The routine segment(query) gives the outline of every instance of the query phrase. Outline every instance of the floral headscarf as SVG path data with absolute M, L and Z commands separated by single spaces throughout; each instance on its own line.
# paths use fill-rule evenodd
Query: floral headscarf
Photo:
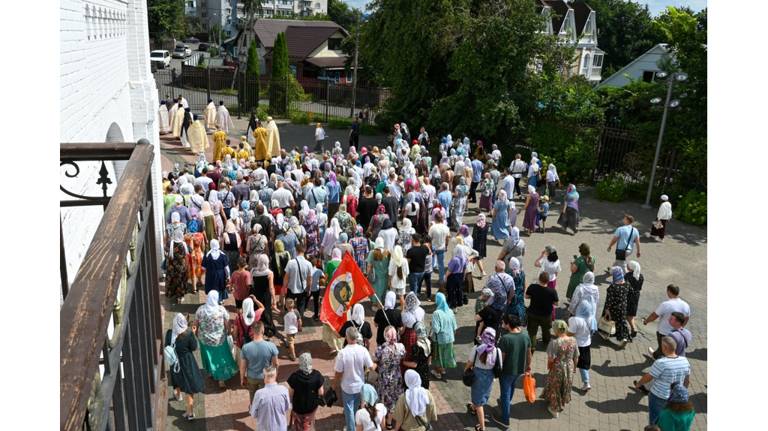
M 486 361 L 486 365 L 491 366 L 495 365 L 496 357 L 496 331 L 492 328 L 486 328 L 483 332 L 481 336 L 481 344 L 476 347 L 475 350 L 478 355 L 484 353 L 482 352 L 487 352 Z

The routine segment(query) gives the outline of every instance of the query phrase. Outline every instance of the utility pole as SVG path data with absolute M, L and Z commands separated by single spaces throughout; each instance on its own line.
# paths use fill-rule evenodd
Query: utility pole
M 350 117 L 354 118 L 355 114 L 356 96 L 357 76 L 358 62 L 359 44 L 360 22 L 360 14 L 357 14 L 357 25 L 355 45 L 354 63 L 353 76 L 352 99 L 351 109 L 350 113 Z

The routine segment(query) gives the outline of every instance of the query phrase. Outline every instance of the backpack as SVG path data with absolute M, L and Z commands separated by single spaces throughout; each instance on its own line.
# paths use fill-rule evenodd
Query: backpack
M 165 346 L 164 351 L 165 362 L 169 365 L 169 370 L 172 370 L 173 373 L 179 373 L 180 369 L 180 365 L 175 349 L 175 343 Z

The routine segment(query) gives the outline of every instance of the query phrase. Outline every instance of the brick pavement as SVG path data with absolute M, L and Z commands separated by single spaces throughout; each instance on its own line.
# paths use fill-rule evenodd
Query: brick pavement
M 557 419 L 550 418 L 542 399 L 530 405 L 523 399 L 519 382 L 513 396 L 511 430 L 641 430 L 647 422 L 647 397 L 636 392 L 629 386 L 652 365 L 646 348 L 655 346 L 655 324 L 644 327 L 640 323 L 638 337 L 623 350 L 597 336 L 593 338 L 591 381 L 593 389 L 586 394 L 574 389 L 571 401 Z M 692 314 L 689 326 L 695 337 L 688 354 L 692 367 L 690 394 L 697 412 L 692 430 L 704 430 L 707 426 L 706 252 L 707 248 L 706 230 L 674 222 L 668 228 L 670 233 L 664 243 L 642 237 L 640 263 L 646 280 L 639 304 L 639 318 L 648 314 L 665 298 L 665 285 L 675 281 L 682 289 L 681 297 L 691 304 Z M 536 233 L 531 237 L 523 236 L 527 250 L 523 263 L 530 279 L 535 258 L 547 243 L 556 246 L 564 263 L 578 250 L 578 243 L 589 243 L 597 262 L 597 283 L 601 290 L 601 302 L 604 301 L 608 278 L 601 270 L 613 261 L 612 254 L 605 251 L 613 229 L 619 224 L 624 210 L 632 213 L 638 221 L 640 232 L 648 232 L 656 210 L 647 210 L 634 203 L 611 204 L 594 200 L 589 190 L 581 192 L 582 222 L 578 235 L 565 234 L 557 227 L 550 228 L 545 234 Z M 207 379 L 205 394 L 196 401 L 195 414 L 199 419 L 189 423 L 182 418 L 183 404 L 170 400 L 168 429 L 199 430 L 257 430 L 255 421 L 248 416 L 247 391 L 234 379 L 228 383 L 231 389 L 224 391 Z M 461 384 L 461 366 L 449 371 L 444 381 L 433 382 L 430 388 L 438 406 L 439 418 L 436 430 L 472 430 L 476 419 L 464 413 L 470 390 Z M 321 339 L 320 327 L 307 319 L 307 325 L 296 341 L 297 353 L 306 349 L 313 353 L 313 366 L 327 378 L 332 376 L 333 358 Z M 466 359 L 471 345 L 472 309 L 475 293 L 468 305 L 457 310 L 458 329 L 456 347 L 457 358 Z M 317 430 L 343 429 L 343 417 L 341 407 L 319 408 Z M 193 159 L 192 155 L 174 145 L 163 143 L 163 171 L 171 170 L 174 162 Z M 540 341 L 539 349 L 534 356 L 533 372 L 537 382 L 537 393 L 541 393 L 546 377 L 546 358 Z M 166 307 L 165 324 L 167 328 L 175 310 L 192 313 L 205 298 L 188 294 L 183 305 Z M 284 381 L 298 366 L 288 359 L 284 347 L 280 349 L 279 381 Z M 490 419 L 496 408 L 499 393 L 498 384 L 494 385 L 486 413 L 488 429 L 500 429 Z M 492 261 L 500 249 L 499 244 L 489 237 L 486 270 L 492 269 Z M 558 291 L 563 296 L 568 277 L 568 265 L 564 264 Z M 476 206 L 472 203 L 464 222 L 471 226 L 476 216 Z M 422 303 L 429 317 L 434 308 L 433 302 Z M 369 322 L 373 314 L 369 302 L 365 306 Z M 476 290 L 480 290 L 485 281 L 475 280 Z M 575 386 L 580 386 L 580 378 L 575 375 Z M 229 309 L 235 311 L 230 298 Z

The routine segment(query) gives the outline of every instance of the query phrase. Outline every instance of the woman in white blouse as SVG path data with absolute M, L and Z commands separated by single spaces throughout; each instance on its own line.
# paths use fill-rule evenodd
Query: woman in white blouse
M 667 224 L 672 217 L 672 207 L 670 202 L 668 196 L 664 194 L 660 198 L 662 202 L 657 213 L 657 218 L 652 227 L 651 232 L 651 236 L 658 236 L 661 242 L 663 242 L 666 231 Z

